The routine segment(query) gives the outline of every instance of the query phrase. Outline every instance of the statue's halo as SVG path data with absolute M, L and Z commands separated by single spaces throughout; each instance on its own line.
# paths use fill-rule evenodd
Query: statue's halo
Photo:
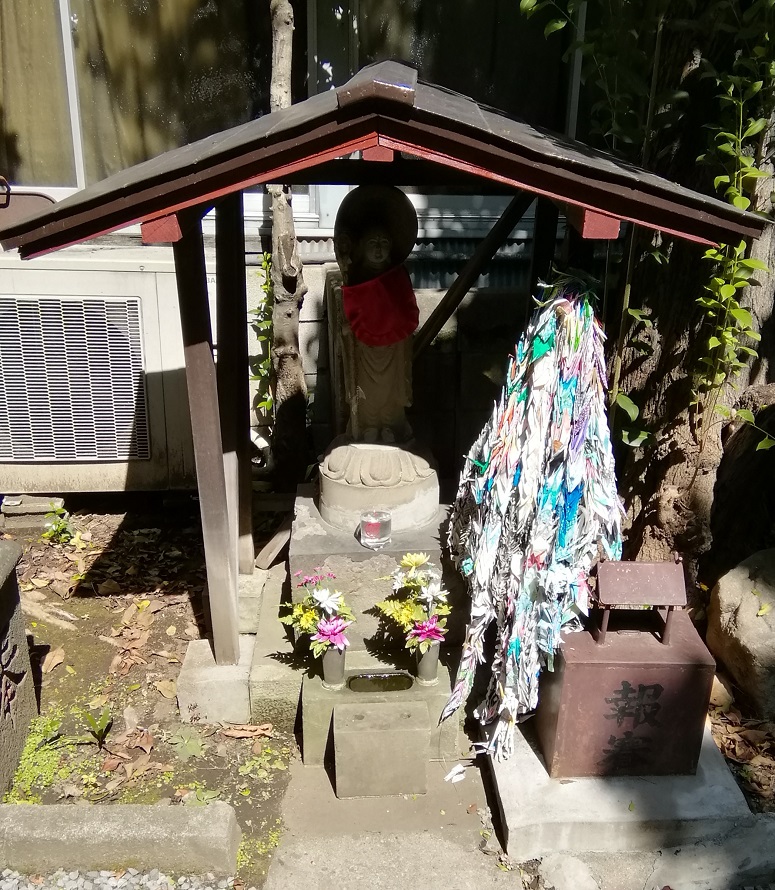
M 335 245 L 343 235 L 355 241 L 368 229 L 375 226 L 383 226 L 389 234 L 392 242 L 391 258 L 393 266 L 404 262 L 411 252 L 417 239 L 418 223 L 415 209 L 407 195 L 397 187 L 377 185 L 358 186 L 348 193 L 343 200 L 337 214 L 334 229 Z

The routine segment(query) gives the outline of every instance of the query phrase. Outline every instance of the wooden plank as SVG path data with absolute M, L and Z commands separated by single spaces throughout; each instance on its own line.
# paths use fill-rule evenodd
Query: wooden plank
M 620 219 L 571 205 L 566 206 L 566 216 L 568 220 L 584 239 L 601 240 L 614 240 L 619 237 L 620 227 Z
M 257 568 L 266 570 L 269 569 L 290 541 L 292 529 L 293 517 L 291 513 L 284 520 L 267 544 L 262 549 L 256 558 L 255 563 Z
M 174 243 L 179 240 L 182 236 L 181 226 L 177 214 L 160 217 L 152 220 L 144 221 L 141 225 L 141 237 L 143 245 L 170 243 Z
M 492 229 L 479 244 L 470 259 L 414 338 L 413 357 L 416 360 L 430 344 L 460 304 L 485 267 L 489 263 L 533 202 L 534 198 L 532 194 L 519 193 L 514 197 Z
M 252 481 L 250 467 L 248 354 L 244 224 L 242 193 L 235 193 L 222 200 L 216 207 L 216 296 L 218 343 L 217 378 L 230 524 L 237 571 L 241 574 L 251 574 L 254 566 L 254 548 L 252 534 Z
M 215 660 L 218 665 L 236 664 L 239 659 L 236 576 L 231 570 L 229 528 L 215 365 L 213 360 L 211 331 L 201 222 L 184 230 L 182 238 L 173 245 L 183 339 L 187 383 L 203 535 Z

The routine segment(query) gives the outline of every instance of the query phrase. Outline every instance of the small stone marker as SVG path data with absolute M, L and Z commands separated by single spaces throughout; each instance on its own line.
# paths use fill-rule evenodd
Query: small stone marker
M 357 703 L 337 705 L 334 709 L 333 724 L 337 798 L 373 797 L 425 793 L 427 789 L 427 765 L 430 736 L 430 724 L 427 706 L 424 702 L 384 702 L 368 704 Z
M 26 737 L 30 721 L 37 713 L 36 700 L 23 617 L 21 611 L 15 568 L 22 553 L 21 547 L 14 542 L 2 540 L 0 544 L 0 793 L 4 792 L 11 784 Z

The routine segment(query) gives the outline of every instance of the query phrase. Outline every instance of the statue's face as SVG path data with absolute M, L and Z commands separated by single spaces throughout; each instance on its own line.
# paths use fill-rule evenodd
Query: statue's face
M 387 231 L 383 228 L 375 227 L 365 232 L 363 243 L 363 255 L 364 265 L 373 272 L 380 272 L 385 270 L 390 262 L 392 243 Z

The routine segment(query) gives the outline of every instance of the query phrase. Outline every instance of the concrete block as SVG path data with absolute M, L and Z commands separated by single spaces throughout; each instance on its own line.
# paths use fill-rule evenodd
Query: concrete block
M 151 805 L 128 805 L 64 807 L 60 805 L 25 806 L 13 805 L 0 806 L 0 864 L 23 873 L 47 873 L 58 869 L 89 870 L 113 870 L 131 868 L 146 871 L 163 866 L 166 873 L 234 875 L 241 833 L 233 808 L 224 802 L 217 801 L 205 807 L 163 807 Z
M 189 643 L 177 683 L 177 699 L 181 717 L 184 721 L 197 722 L 221 722 L 246 723 L 250 720 L 249 676 L 255 641 L 255 637 L 251 635 L 239 635 L 240 660 L 237 665 L 216 665 L 209 640 L 194 640 Z
M 376 674 L 400 671 L 409 673 L 408 656 L 401 652 L 396 658 L 372 655 L 364 651 L 348 651 L 345 666 L 346 682 L 343 690 L 335 691 L 324 688 L 321 677 L 313 674 L 304 677 L 302 684 L 302 752 L 305 765 L 323 765 L 329 739 L 334 708 L 341 704 L 374 705 L 421 703 L 425 708 L 431 729 L 426 751 L 426 760 L 456 760 L 460 755 L 458 748 L 459 720 L 454 717 L 439 725 L 439 718 L 451 691 L 450 673 L 443 664 L 439 663 L 439 681 L 436 686 L 424 687 L 414 682 L 409 690 L 389 692 L 353 692 L 347 684 L 354 675 L 361 673 Z
M 6 791 L 11 783 L 25 742 L 30 721 L 38 712 L 23 617 L 21 612 L 15 567 L 23 551 L 17 543 L 4 540 L 0 542 L 0 794 Z
M 427 789 L 427 753 L 430 736 L 428 712 L 422 701 L 371 703 L 356 702 L 337 704 L 334 709 L 333 722 L 336 781 L 336 793 L 339 798 L 375 797 L 425 793 Z
M 499 803 L 505 843 L 510 856 L 520 861 L 542 857 L 552 852 L 621 851 L 644 851 L 687 844 L 719 837 L 741 823 L 749 823 L 752 818 L 744 797 L 706 728 L 696 776 L 601 777 L 573 779 L 551 779 L 537 751 L 518 727 L 514 738 L 514 754 L 505 762 L 491 761 Z
M 13 496 L 5 495 L 0 510 L 5 515 L 47 514 L 63 507 L 65 501 L 60 497 L 45 497 L 26 495 Z
M 261 601 L 268 574 L 267 570 L 255 569 L 252 575 L 238 575 L 238 626 L 240 634 L 256 634 L 258 627 Z
M 272 722 L 276 727 L 292 732 L 296 718 L 301 688 L 302 676 L 300 660 L 293 652 L 293 645 L 288 636 L 285 627 L 279 620 L 279 609 L 282 598 L 283 587 L 287 580 L 287 569 L 284 563 L 273 566 L 269 571 L 262 600 L 255 645 L 249 678 L 251 718 L 255 723 Z

